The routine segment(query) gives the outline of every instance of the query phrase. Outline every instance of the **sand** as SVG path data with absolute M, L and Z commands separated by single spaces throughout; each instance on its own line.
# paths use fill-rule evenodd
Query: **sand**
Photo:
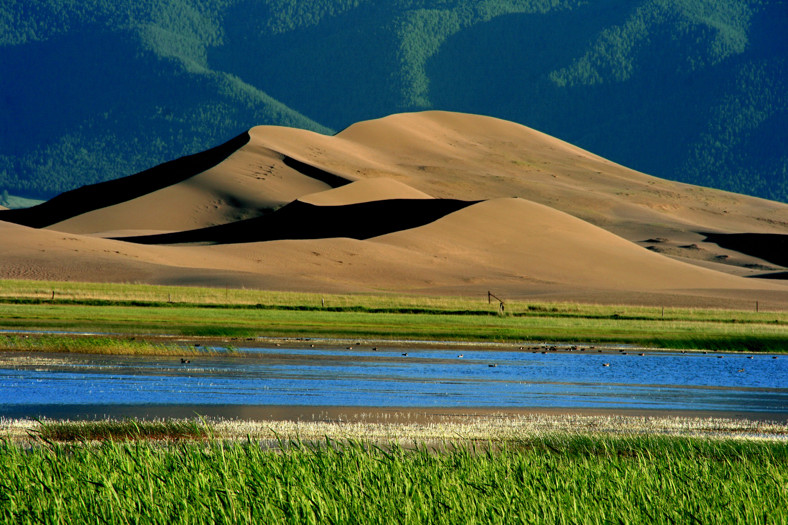
M 493 118 L 445 112 L 401 114 L 354 125 L 332 137 L 295 129 L 260 126 L 206 153 L 176 161 L 127 178 L 71 192 L 26 211 L 0 211 L 0 278 L 12 278 L 221 286 L 321 292 L 377 292 L 478 295 L 490 290 L 506 298 L 573 300 L 583 302 L 742 307 L 758 300 L 766 308 L 788 309 L 788 280 L 756 279 L 754 275 L 786 273 L 783 248 L 788 229 L 788 205 L 659 179 L 634 171 L 526 127 Z

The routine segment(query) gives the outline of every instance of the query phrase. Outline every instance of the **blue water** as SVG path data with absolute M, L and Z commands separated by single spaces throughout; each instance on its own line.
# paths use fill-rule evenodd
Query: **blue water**
M 180 359 L 113 356 L 34 355 L 0 354 L 0 414 L 24 412 L 25 407 L 57 405 L 280 405 L 402 407 L 529 407 L 608 408 L 788 413 L 788 356 L 755 355 L 751 360 L 745 355 L 714 355 L 649 352 L 645 356 L 595 353 L 534 353 L 530 351 L 450 350 L 342 350 L 310 349 L 294 350 L 276 349 L 244 349 L 255 356 L 244 358 L 193 357 L 190 364 L 180 364 Z

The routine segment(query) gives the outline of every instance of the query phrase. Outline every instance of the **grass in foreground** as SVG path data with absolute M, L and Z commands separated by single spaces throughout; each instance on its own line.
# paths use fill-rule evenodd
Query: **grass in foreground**
M 554 435 L 521 439 L 494 446 L 458 445 L 435 451 L 326 440 L 322 445 L 285 442 L 276 450 L 264 450 L 256 442 L 228 443 L 218 441 L 157 445 L 146 442 L 21 447 L 5 441 L 0 447 L 0 519 L 4 522 L 162 522 L 417 523 L 615 523 L 782 523 L 788 520 L 788 445 L 783 443 L 652 437 L 604 437 L 588 435 Z

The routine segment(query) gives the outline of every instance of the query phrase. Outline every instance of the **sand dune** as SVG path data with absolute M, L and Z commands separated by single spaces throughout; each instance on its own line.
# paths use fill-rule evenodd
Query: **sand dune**
M 673 260 L 651 252 L 596 226 L 549 207 L 521 199 L 494 199 L 466 208 L 421 228 L 389 234 L 374 240 L 422 253 L 431 253 L 460 263 L 467 268 L 475 268 L 479 275 L 492 274 L 585 288 L 628 290 L 671 290 L 711 288 L 766 289 L 770 286 Z
M 332 137 L 294 129 L 260 126 L 209 152 L 162 165 L 124 179 L 75 190 L 27 211 L 0 211 L 0 236 L 5 244 L 0 256 L 0 277 L 240 286 L 311 291 L 394 291 L 477 294 L 492 288 L 505 296 L 664 304 L 732 305 L 757 299 L 788 308 L 787 280 L 742 278 L 762 273 L 784 274 L 788 205 L 658 179 L 631 170 L 523 126 L 491 118 L 442 112 L 397 115 L 354 125 Z
M 332 292 L 382 292 L 485 294 L 489 288 L 509 298 L 571 299 L 604 302 L 729 306 L 747 305 L 753 296 L 769 307 L 788 307 L 788 286 L 727 275 L 662 257 L 574 217 L 522 199 L 500 199 L 474 204 L 423 226 L 364 240 L 329 238 L 309 240 L 283 240 L 219 245 L 149 246 L 0 223 L 0 232 L 9 250 L 3 254 L 1 271 L 4 277 L 67 280 L 111 280 L 192 285 L 258 287 L 272 289 Z

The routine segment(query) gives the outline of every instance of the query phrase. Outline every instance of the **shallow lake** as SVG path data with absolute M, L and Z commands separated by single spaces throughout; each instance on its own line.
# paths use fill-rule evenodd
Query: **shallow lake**
M 597 353 L 460 349 L 306 349 L 242 349 L 248 357 L 192 357 L 187 364 L 176 358 L 0 353 L 0 416 L 43 416 L 59 406 L 103 406 L 162 405 L 216 406 L 253 405 L 395 407 L 599 408 L 749 412 L 788 414 L 788 356 L 659 352 Z

